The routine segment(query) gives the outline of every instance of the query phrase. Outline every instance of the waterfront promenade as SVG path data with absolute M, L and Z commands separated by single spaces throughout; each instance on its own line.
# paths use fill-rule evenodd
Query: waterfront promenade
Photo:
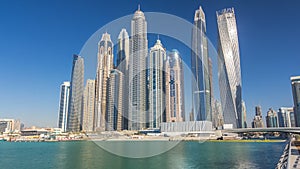
M 298 141 L 292 140 L 290 144 L 290 151 L 289 160 L 288 165 L 289 163 L 288 169 L 297 169 L 295 168 L 299 169 L 300 167 L 300 141 Z
M 300 142 L 299 140 L 291 139 L 284 149 L 283 153 L 280 158 L 278 163 L 276 169 L 299 169 L 300 167 Z

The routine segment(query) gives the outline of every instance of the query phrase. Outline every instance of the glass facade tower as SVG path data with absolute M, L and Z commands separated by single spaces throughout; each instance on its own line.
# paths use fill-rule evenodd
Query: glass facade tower
M 205 120 L 212 121 L 211 106 L 211 93 L 210 95 L 211 90 L 209 65 L 208 48 L 208 44 L 206 34 L 206 25 L 205 14 L 201 7 L 195 12 L 194 21 L 194 25 L 192 33 L 192 54 L 191 58 L 192 70 L 195 81 L 192 86 L 193 98 L 193 103 L 194 119 L 197 121 L 201 121 Z
M 122 125 L 122 129 L 128 129 L 128 116 L 129 92 L 129 54 L 130 50 L 129 46 L 130 42 L 129 41 L 129 37 L 127 32 L 126 29 L 122 29 L 120 33 L 119 34 L 118 38 L 117 63 L 117 69 L 122 72 L 124 77 L 123 78 L 124 83 L 123 94 L 123 104 L 124 106 L 122 116 L 123 114 Z
M 58 127 L 61 128 L 63 132 L 65 132 L 67 131 L 67 127 L 68 109 L 69 100 L 70 90 L 70 82 L 64 82 L 60 87 L 60 93 L 59 110 L 59 116 Z
M 294 103 L 294 111 L 295 121 L 296 127 L 300 127 L 300 76 L 293 76 L 295 77 L 291 77 L 292 91 Z
M 83 100 L 84 80 L 84 62 L 83 58 L 77 55 L 73 55 L 73 65 L 71 78 L 70 95 L 69 104 L 68 125 L 68 131 L 77 132 L 79 132 L 82 128 L 82 121 L 83 121 L 82 117 L 83 111 Z
M 218 44 L 218 69 L 220 92 L 221 103 L 224 116 L 224 124 L 232 124 L 233 128 L 241 128 L 243 125 L 242 101 L 241 88 L 241 80 L 240 57 L 237 28 L 234 10 L 233 8 L 229 8 L 217 12 L 218 36 L 219 37 Z

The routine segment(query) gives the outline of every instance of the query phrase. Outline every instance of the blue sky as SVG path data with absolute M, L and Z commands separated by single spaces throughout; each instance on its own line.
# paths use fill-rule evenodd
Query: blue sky
M 234 6 L 236 14 L 240 46 L 243 87 L 243 95 L 247 108 L 247 117 L 249 122 L 253 118 L 255 105 L 261 105 L 264 117 L 269 106 L 277 109 L 282 106 L 292 106 L 292 99 L 291 88 L 289 79 L 291 75 L 300 75 L 299 41 L 300 35 L 299 10 L 300 2 L 296 0 L 268 0 L 264 1 L 256 0 L 249 1 L 207 0 L 199 1 L 191 0 L 173 1 L 175 0 L 153 1 L 148 0 L 140 1 L 118 1 L 112 0 L 103 2 L 97 1 L 59 1 L 51 0 L 35 1 L 31 0 L 25 1 L 15 1 L 1 0 L 0 5 L 0 103 L 0 118 L 14 118 L 21 119 L 27 127 L 32 125 L 43 126 L 56 126 L 57 122 L 59 95 L 59 87 L 62 82 L 70 79 L 72 60 L 72 54 L 79 53 L 86 40 L 96 31 L 109 22 L 122 16 L 132 14 L 140 3 L 142 10 L 146 12 L 160 12 L 169 13 L 193 22 L 194 12 L 201 4 L 206 14 L 207 26 L 207 35 L 214 45 L 217 41 L 217 28 L 215 12 L 220 9 Z M 149 40 L 149 47 L 155 43 Z M 183 57 L 191 57 L 187 55 Z

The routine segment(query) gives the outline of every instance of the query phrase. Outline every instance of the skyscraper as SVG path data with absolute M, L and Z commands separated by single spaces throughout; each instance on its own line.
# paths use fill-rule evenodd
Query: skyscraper
M 255 108 L 255 112 L 256 116 L 261 116 L 262 118 L 262 113 L 261 106 L 256 106 Z
M 147 23 L 143 12 L 138 8 L 133 17 L 131 21 L 131 34 L 130 45 L 130 49 L 129 80 L 129 85 L 130 89 L 129 94 L 129 111 L 128 126 L 130 130 L 138 130 L 142 129 L 146 127 L 146 110 L 147 106 L 146 93 L 146 60 L 148 48 L 147 31 Z
M 289 79 L 291 79 L 292 89 L 294 104 L 294 109 L 295 123 L 297 127 L 300 127 L 300 76 L 294 76 Z
M 262 117 L 262 113 L 261 108 L 260 106 L 256 106 L 255 109 L 255 114 L 252 124 L 252 128 L 263 128 L 264 126 Z
M 94 124 L 95 106 L 95 80 L 88 79 L 86 83 L 85 89 L 84 91 L 84 95 L 83 120 L 83 131 L 90 132 L 94 131 Z
M 218 122 L 218 118 L 216 113 L 215 100 L 213 90 L 213 64 L 211 59 L 209 56 L 208 60 L 208 64 L 209 76 L 209 83 L 210 87 L 209 90 L 210 88 L 209 95 L 211 108 L 210 112 L 211 110 L 211 116 L 213 128 L 219 127 L 217 126 Z
M 165 79 L 166 93 L 165 91 L 166 99 L 166 122 L 179 122 L 184 121 L 185 112 L 184 97 L 184 75 L 182 62 L 182 58 L 181 58 L 179 53 L 177 50 L 173 49 L 172 51 L 168 53 L 167 59 L 165 65 Z
M 242 126 L 241 124 L 241 128 L 247 128 L 246 115 L 247 114 L 246 105 L 244 101 L 242 99 L 242 113 L 241 117 L 242 117 L 241 122 Z
M 240 57 L 237 29 L 235 15 L 233 8 L 229 8 L 217 12 L 218 36 L 219 38 L 218 43 L 218 68 L 220 92 L 220 96 L 221 100 L 222 108 L 224 115 L 224 124 L 232 124 L 233 128 L 241 128 L 243 123 L 242 118 L 242 109 L 241 80 Z
M 124 70 L 128 70 L 129 62 L 129 37 L 127 32 L 126 29 L 123 28 L 120 32 L 118 38 L 118 42 L 117 47 L 118 45 L 117 56 L 117 64 L 118 70 L 119 70 L 123 73 L 126 71 Z
M 70 93 L 69 106 L 69 112 L 67 120 L 68 126 L 68 131 L 78 132 L 82 129 L 82 125 L 83 101 L 84 80 L 84 62 L 83 58 L 77 55 L 73 55 L 73 63 L 71 79 Z
M 124 109 L 123 104 L 123 92 L 124 82 L 123 73 L 120 71 L 116 69 L 112 69 L 110 73 L 110 76 L 108 80 L 107 87 L 107 108 L 106 112 L 107 112 L 106 118 L 107 124 L 106 126 L 106 130 L 110 131 L 117 130 L 119 131 L 124 129 L 123 112 Z
M 254 118 L 252 122 L 252 128 L 263 128 L 264 126 L 262 120 L 259 116 L 254 116 Z
M 129 37 L 127 32 L 126 29 L 122 29 L 118 37 L 118 48 L 117 55 L 118 53 L 117 64 L 117 69 L 121 71 L 122 72 L 124 77 L 123 79 L 124 83 L 123 94 L 123 106 L 124 104 L 123 111 L 123 129 L 128 129 L 128 112 L 129 106 L 128 108 L 129 100 L 129 54 L 130 50 L 129 45 Z
M 148 66 L 147 66 L 149 73 L 148 71 L 149 77 L 149 86 L 148 90 L 149 94 L 149 111 L 148 118 L 149 128 L 158 128 L 160 127 L 160 123 L 163 122 L 163 114 L 165 111 L 165 94 L 164 71 L 164 63 L 166 59 L 166 52 L 162 45 L 160 40 L 157 40 L 156 44 L 150 49 L 150 53 L 148 59 Z
M 193 108 L 196 121 L 201 121 L 205 120 L 212 121 L 211 106 L 211 93 L 210 95 L 211 89 L 210 78 L 208 50 L 208 43 L 206 35 L 206 25 L 205 14 L 201 6 L 196 10 L 194 18 L 194 25 L 192 33 L 192 54 L 191 58 L 192 70 L 195 81 L 192 86 L 193 98 Z
M 279 109 L 278 116 L 278 126 L 281 127 L 292 127 L 292 123 L 294 123 L 291 121 L 295 120 L 291 118 L 293 118 L 291 115 L 293 112 L 294 111 L 293 108 L 287 107 L 282 107 Z
M 272 109 L 271 107 L 267 113 L 266 120 L 267 127 L 278 127 L 278 120 L 277 113 L 273 110 Z
M 58 128 L 61 128 L 63 132 L 65 132 L 67 131 L 67 127 L 68 111 L 69 100 L 70 90 L 70 82 L 66 81 L 68 82 L 63 82 L 60 87 L 60 93 L 59 110 L 59 115 L 58 124 Z
M 214 103 L 215 113 L 217 118 L 216 122 L 217 121 L 216 127 L 219 128 L 221 128 L 222 127 L 224 123 L 224 119 L 223 114 L 221 103 L 220 101 L 216 99 Z
M 100 131 L 106 130 L 105 129 L 105 127 L 106 121 L 105 121 L 107 97 L 106 95 L 107 89 L 107 81 L 109 77 L 110 73 L 110 72 L 113 68 L 113 44 L 111 40 L 110 36 L 107 32 L 102 35 L 102 37 L 98 45 L 98 61 L 95 86 L 96 87 L 95 91 L 95 130 Z

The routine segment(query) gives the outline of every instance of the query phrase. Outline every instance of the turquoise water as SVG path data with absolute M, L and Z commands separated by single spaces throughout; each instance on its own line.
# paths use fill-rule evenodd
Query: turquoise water
M 98 168 L 101 169 L 140 169 L 144 168 L 157 169 L 190 169 L 199 168 L 210 169 L 214 168 L 227 169 L 242 169 L 247 168 L 260 169 L 274 169 L 284 149 L 285 143 L 224 143 L 207 142 L 203 143 L 193 142 L 182 142 L 170 150 L 162 154 L 153 157 L 136 159 L 117 156 L 102 149 L 93 142 L 89 141 L 81 141 L 79 142 L 47 142 L 33 143 L 25 142 L 21 143 L 7 142 L 0 142 L 0 168 L 5 169 L 90 169 Z

